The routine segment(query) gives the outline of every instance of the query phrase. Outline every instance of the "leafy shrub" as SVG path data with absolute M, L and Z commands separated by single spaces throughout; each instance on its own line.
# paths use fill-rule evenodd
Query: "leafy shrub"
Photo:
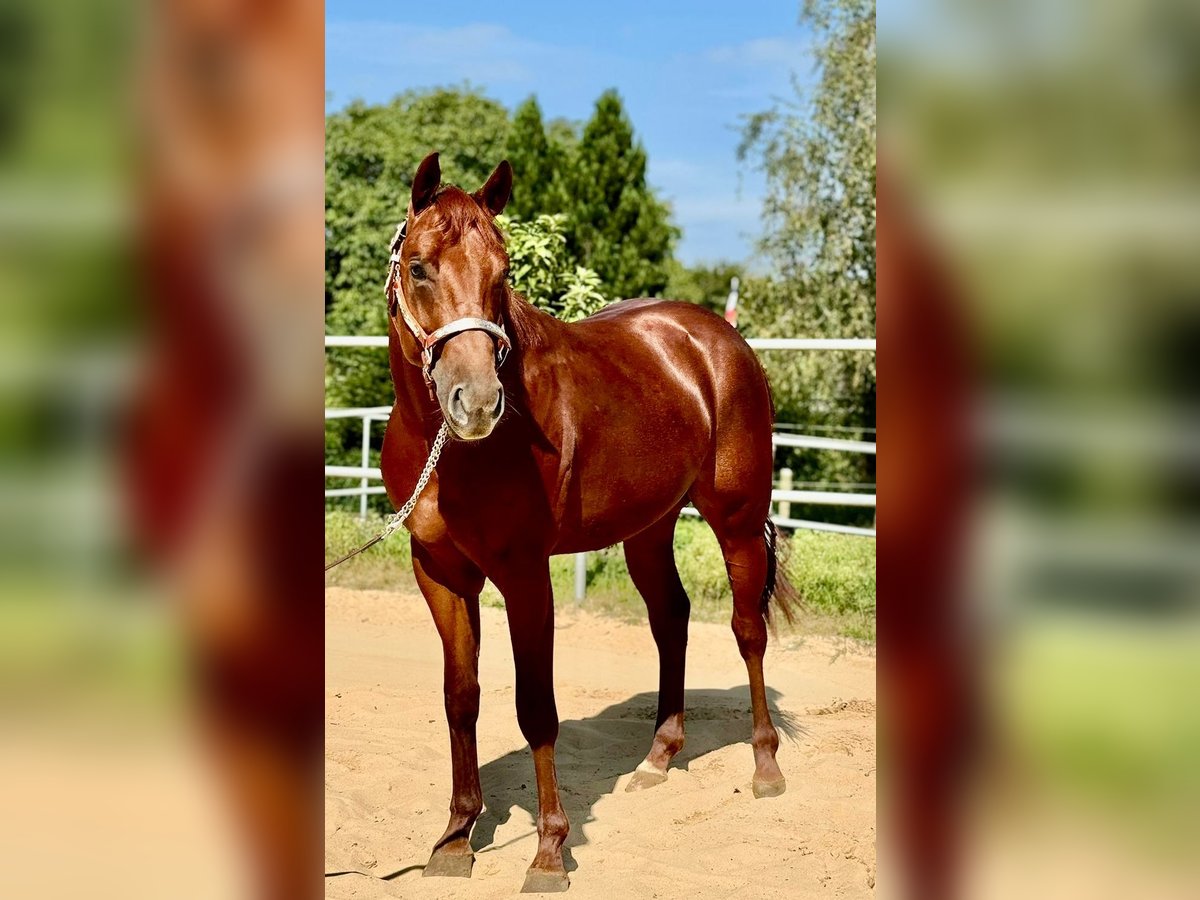
M 597 311 L 607 303 L 601 291 L 601 279 L 594 271 L 574 263 L 568 251 L 564 216 L 542 214 L 529 221 L 522 221 L 501 215 L 497 221 L 505 235 L 510 262 L 510 277 L 513 287 L 535 306 L 565 321 L 576 321 Z

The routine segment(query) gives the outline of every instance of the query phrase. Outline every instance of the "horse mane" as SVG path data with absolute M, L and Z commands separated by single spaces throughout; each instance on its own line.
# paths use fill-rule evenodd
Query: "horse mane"
M 545 314 L 540 312 L 517 291 L 509 287 L 507 291 L 507 302 L 506 315 L 512 334 L 513 342 L 519 354 L 520 350 L 538 347 L 545 343 L 544 331 L 539 320 Z

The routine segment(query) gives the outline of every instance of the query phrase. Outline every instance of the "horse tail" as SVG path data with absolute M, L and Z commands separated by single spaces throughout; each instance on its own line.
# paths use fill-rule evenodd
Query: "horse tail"
M 767 556 L 766 580 L 761 598 L 761 614 L 768 623 L 772 622 L 772 609 L 777 609 L 790 625 L 794 622 L 796 612 L 801 602 L 800 595 L 780 565 L 781 560 L 786 563 L 788 545 L 779 546 L 780 533 L 777 527 L 768 517 L 764 524 L 763 534 Z
M 767 557 L 767 574 L 760 605 L 762 616 L 767 623 L 773 626 L 772 615 L 772 601 L 789 624 L 794 623 L 796 612 L 803 599 L 780 566 L 781 559 L 785 564 L 791 542 L 780 543 L 781 534 L 771 518 L 768 507 L 768 514 L 763 526 L 763 534 Z M 754 355 L 766 389 L 771 423 L 775 420 L 776 409 L 771 381 L 759 355 Z

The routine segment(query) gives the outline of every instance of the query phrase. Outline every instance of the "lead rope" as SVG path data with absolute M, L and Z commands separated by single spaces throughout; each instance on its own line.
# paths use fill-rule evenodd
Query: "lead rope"
M 413 511 L 435 468 L 448 435 L 448 426 L 444 420 L 431 447 L 429 456 L 415 486 L 413 493 L 405 504 L 388 518 L 383 529 L 366 543 L 325 566 L 326 572 L 363 552 L 388 537 L 402 526 Z

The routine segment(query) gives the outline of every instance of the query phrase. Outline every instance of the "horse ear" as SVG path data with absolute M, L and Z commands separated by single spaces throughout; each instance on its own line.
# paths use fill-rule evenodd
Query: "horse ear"
M 510 199 L 513 180 L 513 171 L 511 165 L 507 160 L 503 160 L 496 168 L 484 184 L 473 196 L 493 215 L 498 215 L 505 207 Z
M 439 155 L 436 151 L 424 158 L 418 167 L 412 183 L 411 202 L 414 215 L 418 214 L 431 203 L 440 184 L 441 178 Z

